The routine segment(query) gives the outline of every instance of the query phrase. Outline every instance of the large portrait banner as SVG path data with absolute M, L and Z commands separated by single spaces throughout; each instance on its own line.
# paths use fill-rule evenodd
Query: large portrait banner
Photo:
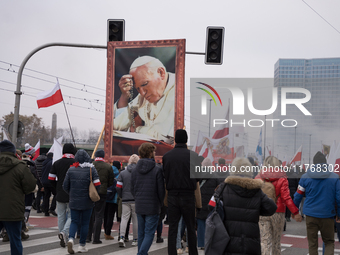
M 184 79 L 185 57 L 185 39 L 176 39 L 174 40 L 140 41 L 108 42 L 106 101 L 105 126 L 105 151 L 106 159 L 110 161 L 117 160 L 126 163 L 132 154 L 138 154 L 138 147 L 145 142 L 153 143 L 156 147 L 156 162 L 160 161 L 162 156 L 174 147 L 174 134 L 176 130 L 184 127 Z

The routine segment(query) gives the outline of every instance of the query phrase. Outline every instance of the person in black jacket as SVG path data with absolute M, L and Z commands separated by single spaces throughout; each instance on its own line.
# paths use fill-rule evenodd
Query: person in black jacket
M 54 162 L 48 178 L 50 180 L 52 185 L 56 190 L 57 211 L 58 217 L 58 228 L 60 233 L 58 235 L 60 242 L 61 247 L 65 247 L 67 242 L 68 234 L 71 222 L 71 216 L 69 206 L 69 196 L 64 190 L 62 186 L 67 172 L 71 165 L 75 162 L 74 155 L 76 154 L 76 150 L 72 143 L 66 143 L 63 147 L 63 154 L 62 158 Z
M 263 181 L 259 179 L 252 179 L 253 174 L 252 171 L 244 171 L 247 169 L 251 169 L 251 164 L 247 158 L 235 158 L 232 163 L 229 177 L 225 179 L 224 184 L 219 185 L 216 191 L 217 194 L 220 194 L 222 190 L 221 201 L 223 202 L 224 216 L 224 225 L 230 237 L 230 240 L 225 249 L 223 254 L 261 254 L 260 230 L 258 224 L 260 215 L 263 216 L 270 216 L 274 214 L 277 208 L 275 202 L 262 192 L 261 188 L 263 184 Z M 208 205 L 215 206 L 215 202 L 213 198 Z
M 175 135 L 175 141 L 176 143 L 175 148 L 168 152 L 163 157 L 163 168 L 166 186 L 168 193 L 167 202 L 168 200 L 168 219 L 169 225 L 168 248 L 168 255 L 177 255 L 176 242 L 178 226 L 179 221 L 182 215 L 187 227 L 189 254 L 198 255 L 197 246 L 197 241 L 195 227 L 195 192 L 197 185 L 197 179 L 190 179 L 190 168 L 198 164 L 198 154 L 192 151 L 188 150 L 186 144 L 188 139 L 187 132 L 182 129 L 177 129 Z
M 95 152 L 95 160 L 93 163 L 98 173 L 101 184 L 101 187 L 98 193 L 100 197 L 99 201 L 95 202 L 95 206 L 92 213 L 89 228 L 87 240 L 90 241 L 93 233 L 93 244 L 101 244 L 102 242 L 100 239 L 101 230 L 103 222 L 106 202 L 107 194 L 107 188 L 113 185 L 114 176 L 111 165 L 105 162 L 104 158 L 105 154 L 104 150 L 99 150 Z
M 197 225 L 197 246 L 200 248 L 204 248 L 205 240 L 205 222 L 207 218 L 210 211 L 208 207 L 208 204 L 217 187 L 223 180 L 216 178 L 207 178 L 199 181 L 200 185 L 201 198 L 202 202 L 202 209 L 198 211 L 196 215 Z M 205 158 L 202 163 L 202 166 L 212 166 L 212 162 L 209 158 Z
M 45 160 L 42 164 L 41 181 L 42 184 L 44 188 L 44 201 L 43 201 L 45 216 L 50 216 L 50 213 L 55 216 L 57 216 L 57 213 L 55 212 L 56 206 L 56 192 L 54 187 L 53 187 L 48 179 L 49 174 L 52 167 L 53 157 L 53 152 L 52 154 L 51 152 L 47 154 L 47 158 Z M 50 198 L 53 193 L 53 198 L 50 207 Z
M 291 198 L 294 199 L 294 195 L 297 190 L 299 183 L 300 177 L 298 173 L 296 172 L 294 168 L 290 168 L 288 172 L 287 173 L 287 177 L 289 185 L 289 189 Z M 287 206 L 286 208 L 285 217 L 287 222 L 290 222 L 291 214 L 291 213 Z
M 152 243 L 158 223 L 159 216 L 164 199 L 165 194 L 164 179 L 161 167 L 157 165 L 154 159 L 156 147 L 150 143 L 144 143 L 139 147 L 138 151 L 140 158 L 136 166 L 132 171 L 131 176 L 131 193 L 135 199 L 135 210 L 137 215 L 138 225 L 138 254 L 148 254 L 148 251 Z
M 41 206 L 41 198 L 44 197 L 44 189 L 41 181 L 42 175 L 42 167 L 43 163 L 47 157 L 43 154 L 42 154 L 38 156 L 34 162 L 35 162 L 36 167 L 36 171 L 38 190 L 36 196 L 35 201 L 37 212 L 38 213 L 45 212 L 43 206 Z

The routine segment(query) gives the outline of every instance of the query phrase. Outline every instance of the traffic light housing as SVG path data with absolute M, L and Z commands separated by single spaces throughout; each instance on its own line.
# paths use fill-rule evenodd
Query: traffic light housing
M 222 64 L 223 60 L 223 50 L 224 44 L 223 46 L 224 40 L 224 27 L 207 27 L 206 49 L 205 56 L 205 64 Z
M 124 41 L 125 39 L 125 20 L 123 19 L 108 19 L 107 24 L 107 41 Z

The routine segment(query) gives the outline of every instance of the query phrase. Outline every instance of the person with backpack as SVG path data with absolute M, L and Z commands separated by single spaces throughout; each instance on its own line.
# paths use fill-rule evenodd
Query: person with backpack
M 209 203 L 211 197 L 214 193 L 219 184 L 224 181 L 219 178 L 206 178 L 199 180 L 199 184 L 201 196 L 202 205 L 202 209 L 197 211 L 196 217 L 197 225 L 197 245 L 199 249 L 204 249 L 205 241 L 205 223 L 209 213 L 208 203 Z M 207 166 L 205 167 L 214 166 L 209 158 L 205 158 L 202 163 L 202 166 Z M 220 160 L 219 158 L 219 164 L 221 161 Z M 228 175 L 229 177 L 229 172 Z
M 285 215 L 286 205 L 292 214 L 292 218 L 299 222 L 303 221 L 299 212 L 299 210 L 295 205 L 290 195 L 289 186 L 286 174 L 281 167 L 279 160 L 273 156 L 268 156 L 265 160 L 262 168 L 259 173 L 254 179 L 261 179 L 264 181 L 263 192 L 276 202 L 277 208 L 276 213 L 269 217 L 261 216 L 259 222 L 261 237 L 261 255 L 268 255 L 272 254 L 274 255 L 281 254 L 281 243 L 280 243 L 285 221 Z
M 247 158 L 235 158 L 232 163 L 230 172 L 230 176 L 225 179 L 224 183 L 220 184 L 208 205 L 215 207 L 217 202 L 216 198 L 223 202 L 218 204 L 219 207 L 222 203 L 224 215 L 222 220 L 226 231 L 231 239 L 227 243 L 227 236 L 223 237 L 217 235 L 223 226 L 220 225 L 216 226 L 216 232 L 211 236 L 207 235 L 208 231 L 205 236 L 206 254 L 254 254 L 261 255 L 260 235 L 259 224 L 259 216 L 270 216 L 274 214 L 277 208 L 273 200 L 268 197 L 261 189 L 264 181 L 257 179 L 252 179 L 253 175 L 252 171 L 244 171 L 247 169 L 251 169 L 252 165 Z M 223 240 L 220 245 L 215 245 L 219 240 Z

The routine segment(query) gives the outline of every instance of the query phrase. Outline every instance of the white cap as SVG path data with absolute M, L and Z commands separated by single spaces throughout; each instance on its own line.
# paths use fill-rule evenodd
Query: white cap
M 150 56 L 144 56 L 136 58 L 132 64 L 131 63 L 130 70 L 144 65 L 152 61 L 156 60 L 160 61 L 158 59 Z

